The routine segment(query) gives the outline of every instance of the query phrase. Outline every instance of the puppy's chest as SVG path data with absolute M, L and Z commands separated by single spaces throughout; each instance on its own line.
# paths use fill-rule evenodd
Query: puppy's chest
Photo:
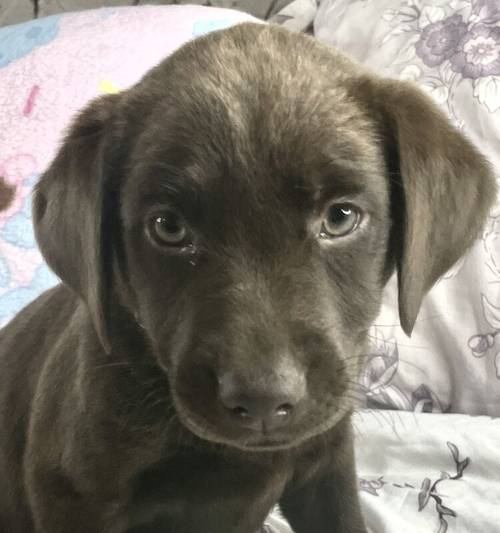
M 206 454 L 183 454 L 164 462 L 139 475 L 134 483 L 131 500 L 128 509 L 128 533 L 192 533 L 199 532 L 202 523 L 204 533 L 252 533 L 260 527 L 269 511 L 279 499 L 291 474 L 284 462 L 276 461 L 274 463 L 265 461 L 253 462 Z

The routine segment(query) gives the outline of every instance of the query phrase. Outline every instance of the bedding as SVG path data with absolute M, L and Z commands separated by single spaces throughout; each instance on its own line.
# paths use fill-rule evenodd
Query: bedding
M 270 18 L 268 21 L 279 24 L 292 31 L 303 32 L 308 32 L 312 29 L 312 25 L 317 11 L 318 0 L 294 0 L 284 7 L 277 13 Z
M 473 416 L 457 414 L 437 414 L 390 411 L 365 411 L 355 417 L 359 482 L 363 509 L 371 533 L 493 533 L 497 532 L 500 503 L 500 463 L 498 459 L 498 444 L 500 437 L 500 420 L 484 416 Z
M 497 533 L 500 504 L 500 462 L 498 458 L 498 443 L 500 439 L 500 420 L 484 416 L 472 416 L 460 414 L 438 414 L 395 411 L 365 410 L 354 415 L 358 479 L 362 506 L 369 533 Z M 291 530 L 277 512 L 271 517 L 273 532 L 290 533 Z

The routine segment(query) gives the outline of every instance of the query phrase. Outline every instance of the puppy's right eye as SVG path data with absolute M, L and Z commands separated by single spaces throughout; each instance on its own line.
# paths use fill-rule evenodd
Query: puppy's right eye
M 165 211 L 160 214 L 156 215 L 150 219 L 147 229 L 150 238 L 158 245 L 162 246 L 177 247 L 187 244 L 188 230 L 181 216 L 173 210 Z
M 361 214 L 358 208 L 350 204 L 333 204 L 329 207 L 321 228 L 320 237 L 329 239 L 333 238 L 342 237 L 351 233 L 358 227 L 361 219 Z

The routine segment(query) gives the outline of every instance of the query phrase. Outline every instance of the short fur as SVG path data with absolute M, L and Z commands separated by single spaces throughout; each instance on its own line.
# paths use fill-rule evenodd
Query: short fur
M 0 334 L 0 532 L 5 533 L 254 533 L 277 502 L 297 533 L 366 533 L 358 502 L 350 421 L 355 384 L 365 353 L 368 328 L 377 315 L 384 285 L 395 268 L 398 272 L 400 317 L 404 330 L 410 334 L 423 297 L 435 281 L 468 249 L 480 230 L 495 195 L 494 179 L 485 160 L 464 136 L 453 128 L 430 100 L 410 84 L 378 78 L 318 41 L 270 25 L 244 24 L 191 41 L 159 65 L 132 89 L 94 101 L 77 117 L 57 157 L 38 183 L 34 201 L 34 221 L 41 252 L 63 282 L 24 309 Z M 237 387 L 259 398 L 291 390 L 300 397 L 288 423 L 272 432 L 245 428 L 221 404 L 219 388 L 229 374 Z M 152 214 L 173 206 L 181 212 L 193 236 L 193 246 L 181 251 L 155 246 L 145 231 Z M 354 203 L 365 213 L 357 231 L 334 240 L 319 236 L 326 208 L 334 201 Z

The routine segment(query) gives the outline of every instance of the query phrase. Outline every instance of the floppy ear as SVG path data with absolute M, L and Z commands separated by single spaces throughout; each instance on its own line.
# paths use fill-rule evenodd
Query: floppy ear
M 94 101 L 77 117 L 55 159 L 36 186 L 33 207 L 35 234 L 42 253 L 48 264 L 64 283 L 74 291 L 86 302 L 96 331 L 105 350 L 110 351 L 106 325 L 108 300 L 112 281 L 111 276 L 113 253 L 110 235 L 116 200 L 111 190 L 110 164 L 109 159 L 111 149 L 114 115 L 119 95 L 110 95 Z
M 406 334 L 411 334 L 423 297 L 431 287 L 466 251 L 478 236 L 496 196 L 496 183 L 489 165 L 485 159 L 465 137 L 455 128 L 427 95 L 409 83 L 392 80 L 375 80 L 371 78 L 372 90 L 371 97 L 383 126 L 392 190 L 392 212 L 394 228 L 392 243 L 398 274 L 399 311 L 401 324 Z

